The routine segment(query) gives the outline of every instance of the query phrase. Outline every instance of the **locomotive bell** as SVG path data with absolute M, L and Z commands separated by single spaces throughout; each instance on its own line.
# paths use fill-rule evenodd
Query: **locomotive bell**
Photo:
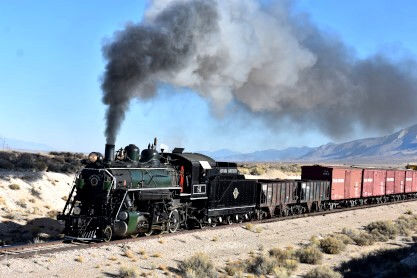
M 139 149 L 136 145 L 132 144 L 131 144 L 125 147 L 125 149 L 126 156 L 129 160 L 133 161 L 138 162 L 140 158 Z

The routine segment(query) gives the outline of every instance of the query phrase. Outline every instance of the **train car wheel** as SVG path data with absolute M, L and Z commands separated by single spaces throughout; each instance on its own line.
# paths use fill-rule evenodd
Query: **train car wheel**
M 105 242 L 109 242 L 111 240 L 112 236 L 112 228 L 110 226 L 106 226 L 103 230 L 103 239 Z
M 171 234 L 172 233 L 176 232 L 179 227 L 180 223 L 180 219 L 179 214 L 177 210 L 174 210 L 170 212 L 169 217 L 168 226 L 168 230 Z
M 226 220 L 228 225 L 229 225 L 233 224 L 233 220 L 232 220 L 231 216 L 228 216 Z

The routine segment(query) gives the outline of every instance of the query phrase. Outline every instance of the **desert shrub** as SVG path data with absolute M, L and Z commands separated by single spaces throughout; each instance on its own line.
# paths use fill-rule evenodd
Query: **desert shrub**
M 373 236 L 366 232 L 361 231 L 361 232 L 354 231 L 354 230 L 344 228 L 342 231 L 342 233 L 349 237 L 353 240 L 353 242 L 359 246 L 366 246 L 373 245 L 375 241 L 374 240 Z
M 276 260 L 280 262 L 283 261 L 290 259 L 294 259 L 296 258 L 294 249 L 292 248 L 281 249 L 279 248 L 274 248 L 268 251 L 270 256 L 275 258 Z
M 124 266 L 119 269 L 119 273 L 117 277 L 126 278 L 135 278 L 140 276 L 138 271 L 137 269 L 132 267 L 128 267 Z
M 312 236 L 309 240 L 309 241 L 311 245 L 315 245 L 319 246 L 320 244 L 320 238 L 316 236 Z
M 15 190 L 19 190 L 20 188 L 21 187 L 17 184 L 10 184 L 9 187 L 10 189 Z
M 322 251 L 328 254 L 338 254 L 344 250 L 345 250 L 346 246 L 341 240 L 333 236 L 329 236 L 325 238 L 320 240 L 320 247 Z
M 39 199 L 41 199 L 41 191 L 37 189 L 34 187 L 32 187 L 31 190 L 31 195 L 38 198 Z
M 415 231 L 417 227 L 417 218 L 415 217 L 406 217 L 402 216 L 395 220 L 395 225 L 397 226 L 399 234 L 402 235 L 407 236 L 411 235 L 412 231 Z
M 241 274 L 244 272 L 246 268 L 243 262 L 239 261 L 233 261 L 235 262 L 231 262 L 227 263 L 227 264 L 224 270 L 229 276 L 233 276 Z
M 405 212 L 404 213 L 404 214 L 411 215 L 413 215 L 413 211 L 409 209 Z
M 274 259 L 264 255 L 259 255 L 247 261 L 247 271 L 254 274 L 259 275 L 265 275 L 272 274 L 274 270 L 277 266 L 277 262 Z
M 399 231 L 395 224 L 391 221 L 376 221 L 369 224 L 364 228 L 371 234 L 371 235 L 375 241 L 382 241 L 382 242 L 386 241 L 390 239 L 393 239 L 398 235 Z
M 14 164 L 11 162 L 5 159 L 1 158 L 0 159 L 0 168 L 2 169 L 6 169 L 11 170 L 15 168 Z
M 298 259 L 301 263 L 312 264 L 320 264 L 324 255 L 322 253 L 316 245 L 311 245 L 306 247 L 301 248 L 296 251 L 296 255 Z
M 27 205 L 26 200 L 22 199 L 21 199 L 17 201 L 16 204 L 21 207 L 23 208 L 27 208 Z
M 253 175 L 261 175 L 265 174 L 266 170 L 264 168 L 257 166 L 254 167 L 250 169 L 250 174 Z
M 276 278 L 289 278 L 291 273 L 291 272 L 288 271 L 288 269 L 281 267 L 277 267 L 275 268 L 274 268 L 273 272 L 273 276 Z
M 210 277 L 217 277 L 216 272 L 213 264 L 209 257 L 203 253 L 198 253 L 183 261 L 178 264 L 178 268 L 181 275 L 185 277 L 193 277 L 197 278 Z
M 330 268 L 326 266 L 319 266 L 314 269 L 310 271 L 306 274 L 303 276 L 306 278 L 342 278 L 342 276 L 340 273 L 336 272 Z
M 343 233 L 335 233 L 337 234 L 333 234 L 332 236 L 342 241 L 345 245 L 352 244 L 354 243 L 354 240 L 350 237 L 347 235 Z

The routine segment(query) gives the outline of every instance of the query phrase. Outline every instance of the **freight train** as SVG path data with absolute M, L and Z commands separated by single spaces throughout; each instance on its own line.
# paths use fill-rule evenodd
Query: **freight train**
M 345 168 L 341 167 L 303 166 L 301 180 L 257 180 L 247 179 L 238 172 L 236 163 L 218 162 L 202 154 L 184 152 L 183 148 L 175 148 L 172 152 L 156 151 L 156 141 L 140 152 L 139 148 L 132 144 L 115 152 L 115 146 L 107 144 L 104 156 L 97 152 L 90 153 L 84 167 L 77 176 L 63 211 L 57 219 L 65 223 L 64 233 L 68 240 L 108 241 L 114 238 L 145 236 L 155 233 L 174 232 L 181 228 L 186 229 L 275 217 L 279 217 L 315 211 L 330 210 L 341 207 L 393 201 L 417 197 L 417 171 L 408 170 Z

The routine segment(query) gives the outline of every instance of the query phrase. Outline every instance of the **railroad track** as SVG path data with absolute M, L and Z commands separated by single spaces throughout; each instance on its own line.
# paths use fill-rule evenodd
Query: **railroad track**
M 293 215 L 287 216 L 260 220 L 256 220 L 248 222 L 220 225 L 213 227 L 209 226 L 202 229 L 182 230 L 177 233 L 165 233 L 153 235 L 146 237 L 120 239 L 107 242 L 97 242 L 93 243 L 75 242 L 65 243 L 61 240 L 27 245 L 4 247 L 0 248 L 0 261 L 12 258 L 27 258 L 39 255 L 43 255 L 72 250 L 95 248 L 112 245 L 125 244 L 133 242 L 150 240 L 161 237 L 166 238 L 175 236 L 179 233 L 183 235 L 188 234 L 198 233 L 202 231 L 213 230 L 218 230 L 240 226 L 244 223 L 262 224 L 283 221 L 293 219 L 318 216 L 323 216 L 329 214 L 376 207 L 387 205 L 393 205 L 408 202 L 417 201 L 416 199 L 411 199 L 407 200 L 402 200 L 388 203 L 374 204 L 337 209 Z

